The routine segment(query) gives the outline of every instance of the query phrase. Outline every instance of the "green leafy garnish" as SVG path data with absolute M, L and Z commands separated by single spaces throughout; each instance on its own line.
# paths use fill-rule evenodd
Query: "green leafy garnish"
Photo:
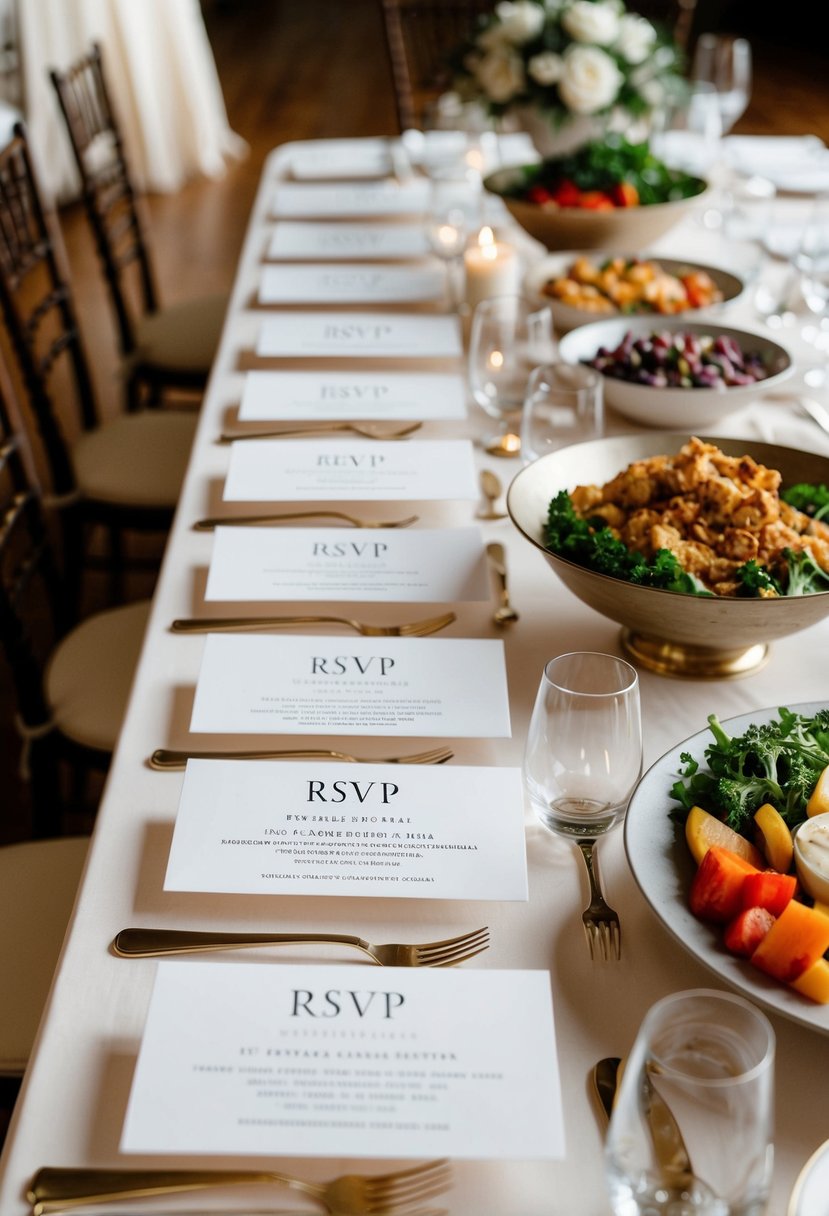
M 682 768 L 669 793 L 680 806 L 671 811 L 672 818 L 682 822 L 695 804 L 742 834 L 750 837 L 754 813 L 766 802 L 772 803 L 791 828 L 806 819 L 806 805 L 821 773 L 829 763 L 829 710 L 819 710 L 812 718 L 782 707 L 778 711 L 778 720 L 762 725 L 750 725 L 741 736 L 730 736 L 715 713 L 707 718 L 714 740 L 705 747 L 705 770 L 687 753 L 681 753 Z

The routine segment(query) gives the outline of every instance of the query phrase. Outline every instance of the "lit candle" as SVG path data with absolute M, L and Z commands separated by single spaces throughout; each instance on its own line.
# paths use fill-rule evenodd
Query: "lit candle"
M 464 252 L 464 263 L 466 284 L 465 299 L 471 310 L 482 300 L 501 295 L 513 295 L 520 291 L 520 263 L 514 248 L 502 242 L 496 242 L 491 227 L 485 227 L 480 230 L 477 244 L 471 246 Z

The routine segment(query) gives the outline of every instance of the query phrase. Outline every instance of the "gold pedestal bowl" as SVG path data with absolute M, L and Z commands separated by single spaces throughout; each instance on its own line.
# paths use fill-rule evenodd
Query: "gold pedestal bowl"
M 544 528 L 550 501 L 561 489 L 571 490 L 580 484 L 604 484 L 636 459 L 677 453 L 691 436 L 670 431 L 601 439 L 564 448 L 527 465 L 508 487 L 507 508 L 513 523 L 528 541 L 543 552 L 548 563 L 569 590 L 590 607 L 621 625 L 621 642 L 626 652 L 643 667 L 668 676 L 691 678 L 729 678 L 752 674 L 767 661 L 770 642 L 814 625 L 829 614 L 829 593 L 766 599 L 695 596 L 634 585 L 584 568 L 547 550 L 544 544 Z M 781 471 L 783 488 L 799 483 L 829 484 L 829 459 L 819 455 L 755 441 L 711 438 L 727 455 L 740 456 L 748 453 L 759 463 Z

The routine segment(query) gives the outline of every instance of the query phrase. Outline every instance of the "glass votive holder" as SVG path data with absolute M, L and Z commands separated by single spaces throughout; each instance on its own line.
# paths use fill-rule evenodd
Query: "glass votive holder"
M 604 431 L 603 385 L 601 373 L 580 364 L 556 362 L 538 366 L 530 373 L 523 405 L 521 427 L 521 456 L 525 464 L 564 446 L 601 437 Z

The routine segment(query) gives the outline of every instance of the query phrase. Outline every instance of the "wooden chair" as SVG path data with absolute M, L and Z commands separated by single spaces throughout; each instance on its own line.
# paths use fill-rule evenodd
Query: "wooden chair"
M 381 0 L 385 31 L 400 129 L 420 128 L 430 105 L 451 86 L 451 73 L 448 66 L 449 55 L 473 33 L 479 17 L 492 11 L 494 0 Z
M 86 552 L 86 536 L 90 525 L 103 525 L 109 538 L 108 566 L 114 599 L 121 597 L 124 568 L 123 539 L 126 531 L 166 531 L 171 524 L 197 421 L 192 411 L 145 411 L 117 416 L 100 423 L 69 285 L 60 267 L 56 243 L 42 207 L 22 125 L 17 124 L 12 142 L 0 152 L 0 300 L 10 340 L 51 477 L 50 505 L 61 513 L 66 547 L 66 568 L 75 597 Z M 67 437 L 72 428 L 78 432 L 74 443 Z
M 104 77 L 101 48 L 94 43 L 91 51 L 65 71 L 50 71 L 81 180 L 83 201 L 94 236 L 116 320 L 124 366 L 128 407 L 133 410 L 143 403 L 157 406 L 166 390 L 202 393 L 211 369 L 226 309 L 227 296 L 205 296 L 163 308 L 160 304 L 139 205 L 131 180 L 123 142 Z
M 12 431 L 4 398 L 10 393 L 7 377 L 0 373 L 0 639 L 16 696 L 15 726 L 21 739 L 21 771 L 31 790 L 32 834 L 38 838 L 60 834 L 64 825 L 63 813 L 83 790 L 85 777 L 91 769 L 106 770 L 118 737 L 148 617 L 149 603 L 144 601 L 98 613 L 71 628 L 71 612 L 36 490 L 32 487 L 22 460 L 21 435 Z M 68 768 L 72 781 L 63 780 L 63 767 Z

